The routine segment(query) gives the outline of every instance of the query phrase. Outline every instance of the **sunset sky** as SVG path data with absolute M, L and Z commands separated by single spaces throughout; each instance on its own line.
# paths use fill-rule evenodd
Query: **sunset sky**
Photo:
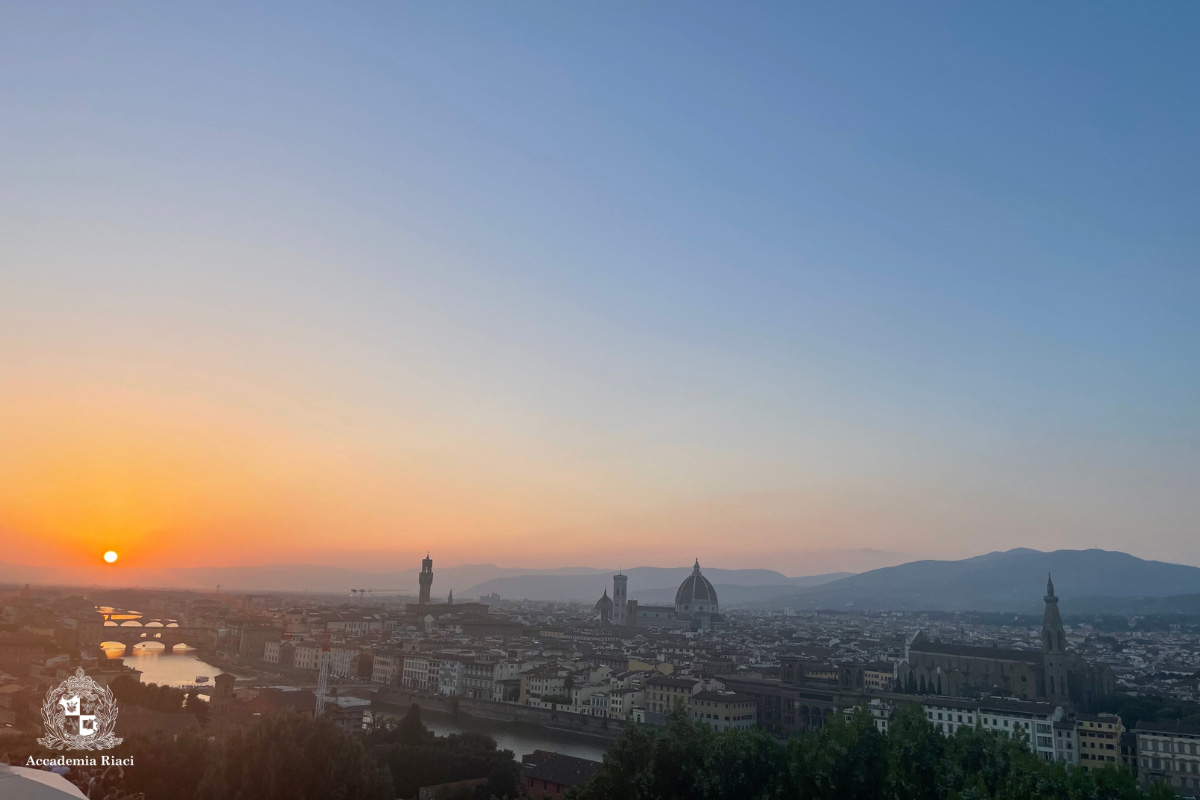
M 314 563 L 405 568 L 431 548 L 441 564 L 568 565 L 711 564 L 808 574 L 806 552 L 860 548 L 951 558 L 1011 547 L 1122 549 L 1146 557 L 1200 565 L 1200 10 L 1198 3 L 809 4 L 583 3 L 34 3 L 5 3 L 0 12 L 0 552 L 0 562 L 83 566 L 113 548 L 126 566 Z

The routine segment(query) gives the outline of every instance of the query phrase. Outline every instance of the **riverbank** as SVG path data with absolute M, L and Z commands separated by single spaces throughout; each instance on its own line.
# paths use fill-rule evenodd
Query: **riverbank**
M 453 696 L 433 696 L 400 691 L 390 688 L 381 688 L 372 699 L 372 708 L 392 713 L 402 713 L 415 703 L 423 710 L 452 714 L 459 714 L 493 721 L 538 726 L 547 729 L 592 736 L 611 741 L 619 735 L 624 726 L 622 721 L 555 710 L 529 707 L 510 703 L 499 703 Z
M 511 751 L 515 760 L 520 761 L 523 756 L 538 750 L 554 752 L 595 761 L 602 761 L 607 750 L 614 742 L 609 737 L 527 723 L 495 720 L 458 713 L 446 712 L 430 709 L 421 709 L 422 725 L 440 737 L 461 734 L 475 734 L 487 736 L 495 741 L 499 749 Z M 402 711 L 375 710 L 371 713 L 377 718 L 399 719 L 409 712 L 407 708 Z

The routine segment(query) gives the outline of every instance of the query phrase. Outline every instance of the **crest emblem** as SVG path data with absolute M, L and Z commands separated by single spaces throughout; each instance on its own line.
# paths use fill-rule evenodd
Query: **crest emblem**
M 118 712 L 115 699 L 108 687 L 102 687 L 84 673 L 82 668 L 77 668 L 75 674 L 48 692 L 42 707 L 42 712 L 46 735 L 37 741 L 45 747 L 60 750 L 101 750 L 113 748 L 123 742 L 113 734 Z

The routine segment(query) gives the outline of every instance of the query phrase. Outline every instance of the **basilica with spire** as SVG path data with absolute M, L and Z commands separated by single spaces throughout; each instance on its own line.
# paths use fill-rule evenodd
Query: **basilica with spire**
M 723 626 L 725 621 L 719 610 L 716 590 L 708 579 L 703 577 L 697 558 L 692 571 L 677 588 L 674 606 L 645 605 L 627 598 L 628 576 L 621 573 L 613 576 L 613 594 L 610 598 L 606 589 L 594 608 L 595 618 L 602 626 L 656 628 L 685 631 L 706 631 Z
M 915 693 L 962 697 L 989 695 L 1003 695 L 1026 700 L 1038 700 L 1071 706 L 1084 712 L 1094 707 L 1098 699 L 1114 692 L 1114 676 L 1109 668 L 1089 664 L 1069 646 L 1060 614 L 1052 578 L 1048 576 L 1039 649 L 1016 649 L 946 643 L 929 639 L 922 631 L 917 634 L 906 645 L 905 661 L 899 665 L 898 680 L 902 689 Z

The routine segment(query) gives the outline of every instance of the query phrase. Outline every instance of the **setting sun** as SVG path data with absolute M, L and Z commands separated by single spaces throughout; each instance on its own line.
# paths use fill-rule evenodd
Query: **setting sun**
M 118 553 L 112 550 L 110 550 L 104 553 L 103 557 L 106 562 L 111 564 L 118 560 Z

